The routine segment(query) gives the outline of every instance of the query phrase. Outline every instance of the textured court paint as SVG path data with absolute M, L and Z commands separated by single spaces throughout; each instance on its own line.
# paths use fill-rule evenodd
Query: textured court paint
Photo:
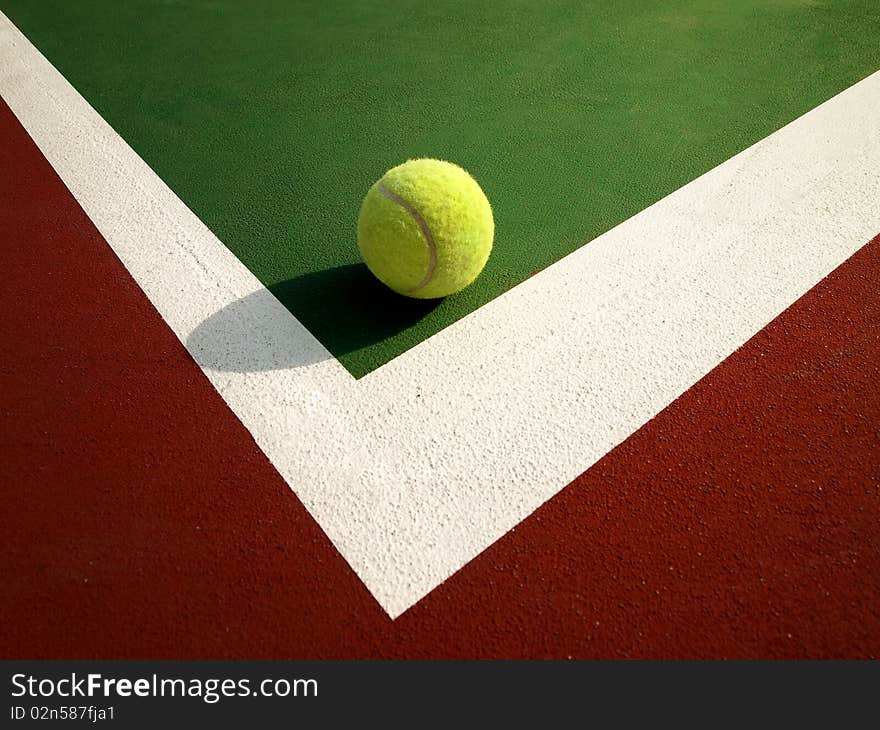
M 875 121 L 880 113 L 879 72 L 739 155 L 360 381 L 354 381 L 224 247 L 14 28 L 0 25 L 0 90 L 119 257 L 271 461 L 384 608 L 395 617 L 473 558 L 669 403 L 848 256 L 878 228 L 880 145 Z
M 0 225 L 15 240 L 0 269 L 0 293 L 6 314 L 0 323 L 0 413 L 5 441 L 0 468 L 2 515 L 0 656 L 14 659 L 167 658 L 542 657 L 880 657 L 880 444 L 876 434 L 880 420 L 880 237 L 858 253 L 683 396 L 571 485 L 395 622 L 385 616 L 215 392 L 9 112 L 0 102 Z
M 343 609 L 378 627 L 388 619 L 301 505 L 158 314 L 4 104 L 0 103 L 0 228 L 14 245 L 5 245 L 0 277 L 0 297 L 6 314 L 0 321 L 0 421 L 4 438 L 0 463 L 0 576 L 0 655 L 4 658 L 189 656 L 193 628 L 209 643 L 222 637 L 245 641 L 262 616 L 281 655 L 305 625 L 324 626 L 328 607 Z M 229 657 L 229 650 L 205 646 L 206 653 Z M 269 651 L 263 635 L 258 653 Z M 272 566 L 264 560 L 275 554 L 279 561 Z
M 876 1 L 692 0 L 672 4 L 627 0 L 508 2 L 485 0 L 291 2 L 287 0 L 189 2 L 0 0 L 0 6 L 201 219 L 355 375 L 361 376 L 503 292 L 880 67 L 880 6 Z M 485 271 L 475 286 L 433 307 L 386 294 L 359 264 L 355 238 L 357 207 L 372 181 L 393 164 L 423 156 L 446 158 L 465 167 L 480 181 L 493 205 L 497 224 L 496 245 Z

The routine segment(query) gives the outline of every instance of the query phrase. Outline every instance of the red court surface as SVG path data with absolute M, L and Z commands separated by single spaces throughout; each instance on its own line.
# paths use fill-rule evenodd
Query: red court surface
M 0 227 L 4 239 L 2 345 L 2 572 L 0 652 L 4 658 L 503 658 L 536 657 L 747 658 L 878 657 L 880 644 L 880 236 L 870 243 L 678 400 L 513 530 L 395 621 L 389 619 L 323 534 L 158 315 L 5 105 L 0 105 Z

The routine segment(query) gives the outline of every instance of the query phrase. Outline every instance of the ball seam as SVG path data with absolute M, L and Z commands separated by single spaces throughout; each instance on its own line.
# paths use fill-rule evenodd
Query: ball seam
M 427 243 L 429 251 L 429 261 L 427 273 L 421 282 L 411 289 L 403 290 L 403 293 L 414 293 L 425 287 L 432 279 L 435 271 L 437 262 L 436 255 L 436 245 L 432 234 L 427 224 L 424 219 L 415 207 L 411 205 L 408 201 L 388 189 L 380 179 L 377 186 L 380 193 L 390 200 L 396 203 L 405 209 L 415 221 L 419 227 Z

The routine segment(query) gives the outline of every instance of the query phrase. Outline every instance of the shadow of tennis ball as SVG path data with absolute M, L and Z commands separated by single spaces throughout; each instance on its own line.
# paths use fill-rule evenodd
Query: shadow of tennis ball
M 253 293 L 223 308 L 201 323 L 187 339 L 187 347 L 201 366 L 218 371 L 253 372 L 302 367 L 373 345 L 412 326 L 437 307 L 442 300 L 417 300 L 400 296 L 378 282 L 363 264 L 352 264 L 298 276 Z

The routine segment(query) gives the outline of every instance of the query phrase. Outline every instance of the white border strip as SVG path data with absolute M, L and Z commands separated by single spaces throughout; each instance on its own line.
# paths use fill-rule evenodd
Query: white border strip
M 154 305 L 313 516 L 388 613 L 397 616 L 537 508 L 682 393 L 880 231 L 880 73 L 874 74 L 363 379 L 355 381 L 192 213 L 22 35 L 0 13 L 0 93 Z

